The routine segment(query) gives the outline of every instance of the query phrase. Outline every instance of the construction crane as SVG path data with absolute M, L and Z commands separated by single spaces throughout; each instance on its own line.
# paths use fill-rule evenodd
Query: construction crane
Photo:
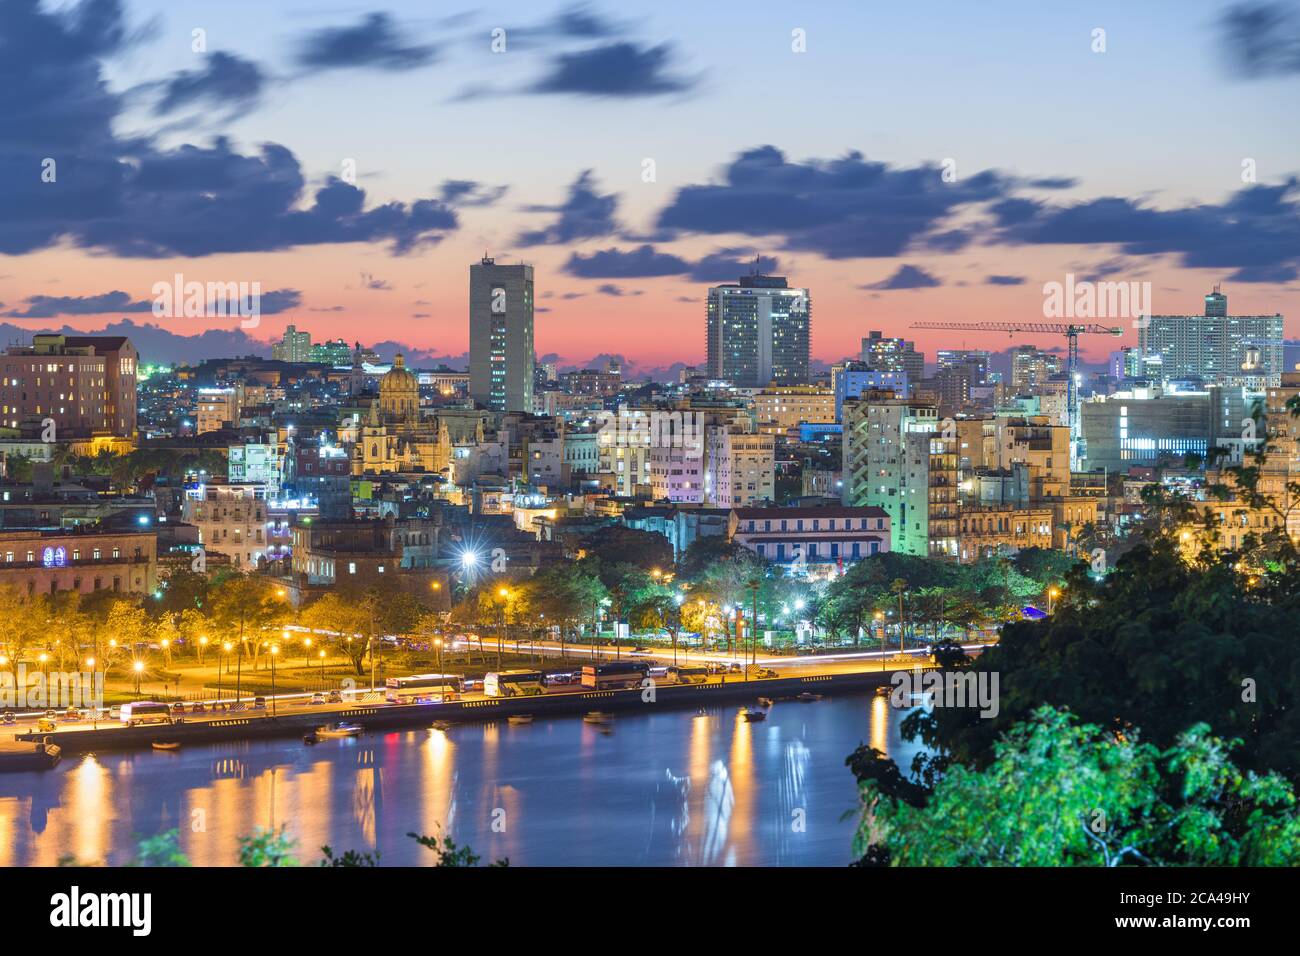
M 930 329 L 1066 335 L 1068 345 L 1067 372 L 1067 410 L 1070 433 L 1071 468 L 1076 468 L 1078 461 L 1079 425 L 1078 391 L 1078 335 L 1083 334 L 1106 334 L 1118 337 L 1123 334 L 1124 329 L 1096 324 L 1076 324 L 1037 322 L 986 322 L 966 323 L 921 321 L 913 323 L 911 327 L 917 329 Z

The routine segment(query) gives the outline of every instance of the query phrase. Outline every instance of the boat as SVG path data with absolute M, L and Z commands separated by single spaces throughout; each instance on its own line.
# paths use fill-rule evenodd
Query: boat
M 443 720 L 437 720 L 430 725 L 430 729 L 444 732 L 450 729 L 452 725 L 450 722 Z
M 176 751 L 180 749 L 181 745 L 180 741 L 153 741 L 151 745 L 153 749 L 161 751 Z
M 340 722 L 335 724 L 326 725 L 317 729 L 316 735 L 321 738 L 334 738 L 353 737 L 359 735 L 363 729 L 360 725 L 346 722 Z
M 317 744 L 319 739 L 315 731 L 313 731 L 303 735 L 303 744 L 309 746 Z
M 704 718 L 708 717 L 708 712 L 705 708 L 701 708 L 692 716 L 695 718 Z
M 593 724 L 609 724 L 613 717 L 607 713 L 599 711 L 590 711 L 584 715 L 584 721 Z
M 61 748 L 47 740 L 26 746 L 19 744 L 13 748 L 6 746 L 0 749 L 0 772 L 18 772 L 51 769 L 61 761 Z
M 813 702 L 823 700 L 823 695 L 807 692 L 803 692 L 796 696 L 796 699 L 802 702 Z
M 534 716 L 530 714 L 519 714 L 515 715 L 509 715 L 507 719 L 509 724 L 516 725 L 525 725 L 530 724 L 534 721 Z
M 770 709 L 773 705 L 772 699 L 765 697 L 760 697 L 756 700 L 760 706 L 766 709 Z
M 742 709 L 741 714 L 747 722 L 758 722 L 766 719 L 767 715 L 766 711 L 757 709 Z

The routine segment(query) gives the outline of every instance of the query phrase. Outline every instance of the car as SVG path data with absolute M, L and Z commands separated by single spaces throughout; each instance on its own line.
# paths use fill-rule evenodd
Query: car
M 647 647 L 641 646 L 637 646 L 632 648 L 630 652 L 632 654 L 647 654 L 651 653 Z
M 206 713 L 207 709 L 206 705 L 201 702 L 197 702 L 192 705 L 191 712 L 197 714 Z
M 8 725 L 12 725 L 16 723 L 16 716 L 14 712 L 10 710 L 8 710 L 0 714 L 0 724 Z
M 725 663 L 715 662 L 710 662 L 706 665 L 709 674 L 724 674 L 728 672 L 728 668 Z
M 727 671 L 731 673 L 743 673 L 743 668 L 739 663 L 733 662 L 728 665 Z
M 315 705 L 322 705 L 326 703 L 325 695 L 321 693 L 316 693 L 311 696 L 308 704 Z
M 185 705 L 181 702 L 176 702 L 170 707 L 171 714 L 174 716 L 184 715 L 186 711 Z
M 266 709 L 266 701 L 264 696 L 256 696 L 253 701 L 252 705 L 252 709 L 258 710 L 262 710 Z
M 764 668 L 760 667 L 755 672 L 755 679 L 768 679 L 775 678 L 779 676 L 777 672 L 769 668 Z
M 70 722 L 82 720 L 83 713 L 73 706 L 69 706 L 62 716 L 65 722 Z
M 342 703 L 342 696 L 339 690 L 330 690 L 327 698 L 329 703 Z
M 38 719 L 37 726 L 38 730 L 44 732 L 51 732 L 57 729 L 57 722 L 52 718 L 44 716 Z

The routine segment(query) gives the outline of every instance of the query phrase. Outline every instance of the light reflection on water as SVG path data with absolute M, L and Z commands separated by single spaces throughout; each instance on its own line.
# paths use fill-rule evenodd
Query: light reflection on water
M 63 857 L 118 864 L 131 860 L 138 838 L 176 827 L 194 865 L 236 864 L 239 838 L 260 827 L 285 825 L 308 863 L 320 859 L 319 849 L 379 851 L 383 864 L 419 865 L 433 857 L 405 834 L 446 832 L 488 860 L 507 857 L 516 865 L 842 865 L 849 862 L 857 794 L 844 760 L 861 741 L 890 753 L 906 772 L 916 748 L 898 739 L 899 716 L 882 696 L 839 695 L 813 704 L 779 701 L 765 722 L 746 723 L 734 705 L 709 708 L 701 717 L 688 710 L 618 715 L 610 732 L 574 717 L 539 719 L 531 725 L 467 724 L 443 731 L 394 731 L 306 746 L 292 739 L 185 748 L 178 752 L 134 752 L 69 757 L 54 772 L 0 775 L 0 865 L 54 865 Z

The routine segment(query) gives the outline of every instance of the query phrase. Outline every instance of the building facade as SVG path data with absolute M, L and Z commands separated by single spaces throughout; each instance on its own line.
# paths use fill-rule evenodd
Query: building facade
M 709 376 L 743 387 L 762 387 L 770 384 L 796 385 L 808 382 L 811 311 L 809 289 L 790 288 L 785 277 L 755 274 L 743 277 L 737 282 L 711 287 L 708 291 L 706 319 L 706 347 Z
M 534 336 L 534 273 L 531 264 L 499 265 L 489 256 L 470 267 L 470 398 L 495 412 L 532 412 L 535 369 Z
M 19 430 L 26 425 L 41 430 L 48 421 L 54 424 L 54 440 L 108 435 L 133 438 L 136 431 L 136 379 L 138 355 L 130 340 L 124 337 L 71 336 L 36 334 L 30 346 L 12 346 L 0 358 L 0 424 Z

